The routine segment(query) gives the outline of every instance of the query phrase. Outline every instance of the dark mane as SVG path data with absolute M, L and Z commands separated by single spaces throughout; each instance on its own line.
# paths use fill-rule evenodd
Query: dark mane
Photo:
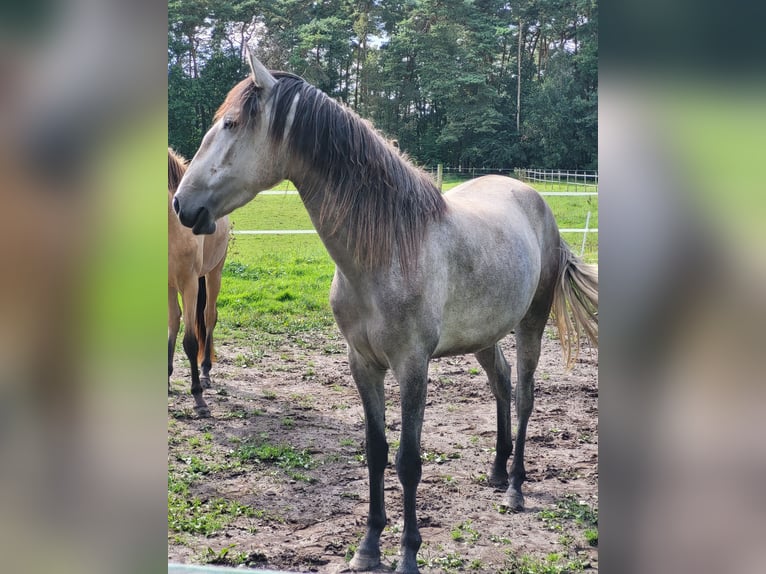
M 273 101 L 270 123 L 270 136 L 276 144 L 282 140 L 295 95 L 299 96 L 287 143 L 294 156 L 310 172 L 313 185 L 301 190 L 306 200 L 321 196 L 320 224 L 329 225 L 332 231 L 345 230 L 349 247 L 358 263 L 367 269 L 390 263 L 396 252 L 403 271 L 408 271 L 412 266 L 428 222 L 440 219 L 446 210 L 446 203 L 429 175 L 416 167 L 366 121 L 297 76 L 283 72 L 272 72 L 277 82 L 270 95 Z M 235 121 L 250 124 L 261 110 L 260 91 L 249 77 L 233 87 L 216 114 L 216 120 L 230 112 Z
M 168 148 L 168 190 L 174 192 L 177 188 L 186 170 L 187 162 L 182 156 L 169 147 Z
M 344 227 L 349 246 L 359 264 L 368 269 L 389 264 L 396 252 L 403 271 L 407 272 L 413 266 L 427 223 L 440 219 L 446 210 L 446 203 L 429 175 L 416 167 L 366 121 L 303 80 L 293 75 L 277 73 L 278 82 L 272 93 L 274 101 L 270 126 L 270 137 L 276 141 L 282 140 L 286 122 L 296 95 L 299 96 L 287 144 L 297 159 L 303 162 L 313 177 L 315 188 L 301 190 L 307 199 L 321 193 L 320 222 L 335 231 Z

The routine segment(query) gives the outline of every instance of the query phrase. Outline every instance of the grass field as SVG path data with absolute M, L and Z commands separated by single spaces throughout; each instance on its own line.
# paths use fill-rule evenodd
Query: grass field
M 316 235 L 235 235 L 230 245 L 219 303 L 219 338 L 257 338 L 265 343 L 270 336 L 309 331 L 313 329 L 330 327 L 333 323 L 328 301 L 329 288 L 335 266 Z M 298 194 L 263 194 L 231 215 L 234 230 L 309 230 L 313 227 Z M 598 228 L 598 197 L 550 196 L 545 198 L 551 206 L 561 228 L 584 228 L 587 212 L 591 211 L 590 228 Z M 590 233 L 587 238 L 584 257 L 587 261 L 598 262 L 598 234 Z M 582 233 L 563 234 L 576 254 L 581 250 Z M 295 191 L 291 183 L 284 182 L 274 187 L 274 191 Z M 454 178 L 445 180 L 444 189 L 449 189 L 461 182 Z M 538 191 L 557 191 L 553 186 L 537 187 Z

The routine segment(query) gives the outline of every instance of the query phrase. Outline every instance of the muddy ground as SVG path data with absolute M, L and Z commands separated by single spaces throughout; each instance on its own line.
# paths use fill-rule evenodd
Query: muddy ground
M 201 522 L 205 508 L 218 499 L 236 503 L 237 510 L 223 511 L 220 525 L 207 529 L 171 524 L 168 537 L 168 561 L 188 563 L 226 563 L 258 568 L 341 573 L 364 531 L 369 497 L 365 463 L 363 411 L 349 372 L 343 339 L 334 330 L 290 337 L 269 344 L 231 343 L 218 346 L 218 361 L 213 370 L 213 388 L 205 392 L 213 417 L 199 420 L 193 413 L 185 360 L 176 355 L 173 391 L 168 397 L 169 431 L 168 463 L 173 481 L 188 484 L 187 499 L 196 498 Z M 484 375 L 473 355 L 432 361 L 423 436 L 423 477 L 418 493 L 418 511 L 423 543 L 419 555 L 422 572 L 529 572 L 594 571 L 598 570 L 597 549 L 586 541 L 586 523 L 560 509 L 567 506 L 598 509 L 598 353 L 585 347 L 572 371 L 566 372 L 558 342 L 548 329 L 536 378 L 535 407 L 530 421 L 526 454 L 525 513 L 504 513 L 503 494 L 485 484 L 495 445 L 495 405 Z M 402 495 L 394 467 L 390 463 L 385 476 L 388 525 L 382 536 L 383 572 L 396 564 L 402 521 Z M 388 437 L 393 461 L 400 425 L 397 385 L 389 375 L 386 380 Z M 296 456 L 262 460 L 242 454 L 268 444 Z M 516 362 L 512 335 L 501 343 L 510 364 Z

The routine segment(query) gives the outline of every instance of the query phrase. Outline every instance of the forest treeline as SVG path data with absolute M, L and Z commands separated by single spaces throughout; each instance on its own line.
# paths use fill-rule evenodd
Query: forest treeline
M 248 73 L 243 53 L 248 45 L 268 67 L 296 73 L 371 121 L 421 165 L 441 163 L 453 167 L 597 169 L 597 102 L 598 10 L 596 0 L 352 0 L 168 0 L 168 100 L 169 144 L 188 157 L 194 154 L 216 110 L 230 88 Z

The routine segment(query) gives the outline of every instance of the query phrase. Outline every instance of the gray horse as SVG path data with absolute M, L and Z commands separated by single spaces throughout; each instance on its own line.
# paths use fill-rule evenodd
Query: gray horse
M 418 573 L 416 557 L 421 541 L 416 516 L 416 492 L 421 476 L 421 432 L 426 400 L 429 359 L 440 356 L 473 353 L 487 373 L 497 406 L 497 449 L 489 481 L 493 486 L 508 486 L 507 503 L 514 510 L 523 510 L 524 450 L 527 423 L 533 407 L 533 376 L 539 359 L 542 334 L 553 308 L 568 363 L 574 362 L 582 331 L 597 345 L 598 276 L 596 268 L 579 262 L 561 238 L 552 213 L 542 197 L 529 186 L 507 177 L 489 176 L 470 181 L 442 196 L 429 176 L 415 167 L 368 123 L 295 75 L 270 72 L 250 55 L 251 76 L 231 89 L 174 196 L 174 208 L 182 223 L 198 234 L 213 233 L 216 219 L 251 201 L 260 192 L 287 178 L 295 183 L 314 225 L 337 267 L 329 295 L 336 321 L 348 344 L 350 369 L 364 405 L 370 498 L 367 532 L 350 564 L 356 570 L 371 570 L 380 564 L 380 535 L 386 523 L 383 476 L 388 457 L 385 424 L 384 374 L 391 369 L 400 387 L 402 423 L 395 468 L 404 491 L 404 528 L 397 572 Z M 514 452 L 511 431 L 511 372 L 497 342 L 514 330 L 516 335 L 518 383 L 516 398 L 518 427 Z M 509 477 L 506 467 L 509 455 L 514 454 Z

